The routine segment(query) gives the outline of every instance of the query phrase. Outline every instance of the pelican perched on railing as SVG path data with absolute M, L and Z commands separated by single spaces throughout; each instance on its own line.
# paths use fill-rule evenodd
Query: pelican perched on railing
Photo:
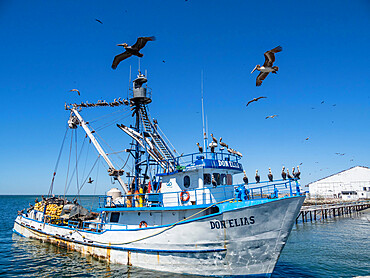
M 262 67 L 258 63 L 251 73 L 252 73 L 256 70 L 260 71 L 260 72 L 256 79 L 256 86 L 258 86 L 262 85 L 262 80 L 264 80 L 270 72 L 274 73 L 276 74 L 279 69 L 277 66 L 273 66 L 273 64 L 275 60 L 275 56 L 274 54 L 282 51 L 282 47 L 281 46 L 277 46 L 277 47 L 264 53 L 265 61 Z

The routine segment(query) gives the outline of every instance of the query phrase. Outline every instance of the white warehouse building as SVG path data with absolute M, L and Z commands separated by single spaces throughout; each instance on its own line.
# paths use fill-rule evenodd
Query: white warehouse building
M 310 197 L 313 198 L 321 197 L 328 198 L 340 198 L 344 200 L 370 199 L 370 168 L 362 166 L 356 166 L 351 168 L 329 176 L 308 184 Z

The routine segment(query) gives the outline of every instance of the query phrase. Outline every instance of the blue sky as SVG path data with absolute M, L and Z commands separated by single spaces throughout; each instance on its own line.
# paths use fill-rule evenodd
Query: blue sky
M 150 107 L 151 116 L 158 119 L 161 128 L 180 153 L 197 152 L 196 142 L 202 141 L 201 103 L 200 99 L 201 71 L 204 71 L 204 98 L 209 131 L 243 154 L 242 164 L 251 180 L 257 168 L 263 178 L 267 178 L 268 168 L 271 167 L 274 175 L 279 177 L 282 165 L 290 168 L 301 163 L 302 185 L 356 165 L 369 166 L 370 110 L 370 79 L 366 68 L 370 61 L 368 53 L 370 45 L 370 4 L 368 0 L 350 1 L 270 1 L 140 1 L 140 10 L 137 1 L 4 1 L 0 3 L 0 35 L 1 39 L 0 90 L 2 100 L 0 139 L 0 194 L 40 194 L 47 193 L 69 115 L 64 109 L 64 103 L 87 101 L 94 102 L 100 99 L 112 100 L 121 96 L 126 98 L 130 65 L 133 72 L 137 72 L 138 58 L 131 58 L 121 63 L 115 71 L 110 68 L 114 56 L 123 50 L 115 44 L 125 42 L 132 45 L 139 36 L 157 36 L 157 41 L 148 43 L 144 49 L 140 67 L 148 70 L 149 84 L 153 91 L 153 101 Z M 258 73 L 250 74 L 254 66 L 264 62 L 263 52 L 282 44 L 283 52 L 276 54 L 276 64 L 280 69 L 277 75 L 269 75 L 261 87 L 255 87 L 255 79 Z M 114 126 L 106 130 L 104 139 L 116 150 L 125 149 L 128 139 Z M 111 187 L 109 179 L 105 179 L 101 164 L 98 185 L 83 188 L 82 194 L 102 193 Z M 64 193 L 67 153 L 63 155 L 56 182 L 56 193 Z M 88 119 L 95 118 L 110 111 L 101 108 L 81 113 Z M 268 97 L 247 107 L 248 100 L 259 96 Z M 68 91 L 77 87 L 81 92 L 81 97 Z M 94 162 L 94 152 L 90 151 L 87 161 Z M 278 118 L 265 120 L 265 116 L 277 114 Z M 75 186 L 71 185 L 70 193 L 75 193 Z M 131 119 L 127 118 L 121 122 L 129 124 Z M 334 153 L 346 153 L 340 157 Z

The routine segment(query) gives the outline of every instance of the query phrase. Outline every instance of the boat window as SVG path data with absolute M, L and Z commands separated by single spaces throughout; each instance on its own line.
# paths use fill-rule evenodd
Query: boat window
M 184 175 L 184 186 L 185 188 L 189 188 L 190 186 L 190 177 L 186 175 L 185 177 Z
M 226 185 L 227 183 L 225 182 L 227 182 L 226 178 L 226 174 L 221 174 L 221 185 Z
M 231 174 L 227 174 L 227 185 L 232 185 L 233 181 L 232 179 L 232 175 Z
M 219 173 L 214 173 L 213 176 L 214 174 L 214 178 L 216 181 L 217 185 L 220 185 L 221 184 L 221 180 L 220 175 Z
M 204 174 L 203 177 L 203 181 L 205 185 L 207 185 L 211 184 L 211 175 L 209 174 Z
M 120 213 L 118 212 L 112 212 L 111 215 L 110 222 L 118 223 L 120 215 Z

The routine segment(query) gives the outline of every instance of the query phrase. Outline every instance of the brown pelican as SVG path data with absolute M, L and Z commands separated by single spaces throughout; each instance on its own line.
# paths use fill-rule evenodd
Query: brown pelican
M 94 19 L 101 24 L 102 24 L 104 23 L 100 20 L 98 19 Z
M 260 182 L 260 176 L 258 174 L 258 170 L 256 170 L 255 179 L 257 184 L 258 183 Z
M 293 176 L 291 176 L 288 169 L 287 170 L 287 175 L 288 179 L 294 179 Z
M 87 183 L 91 183 L 90 184 L 95 180 L 90 179 L 92 178 L 90 176 L 89 179 Z
M 219 144 L 223 147 L 228 148 L 228 145 L 226 143 L 222 142 L 222 137 L 220 137 L 219 142 Z
M 244 173 L 243 181 L 245 185 L 248 185 L 248 178 L 246 174 L 245 170 L 243 171 Z
M 217 146 L 218 141 L 213 135 L 213 133 L 209 134 L 211 135 L 213 142 L 217 143 L 216 144 Z
M 125 99 L 123 99 L 123 101 L 125 105 L 129 105 L 129 101 Z
M 71 89 L 70 92 L 77 92 L 80 97 L 80 93 L 78 89 Z
M 218 146 L 217 143 L 216 144 L 213 140 L 209 145 L 209 149 L 210 148 L 212 153 L 214 153 L 216 147 Z
M 296 178 L 295 167 L 292 167 L 292 174 L 294 178 Z
M 242 157 L 243 156 L 241 152 L 234 150 L 234 154 L 235 154 L 240 157 Z
M 261 97 L 254 98 L 248 102 L 246 106 L 247 106 L 251 103 L 260 100 L 258 99 L 266 98 L 268 97 L 261 96 Z
M 269 119 L 270 118 L 272 119 L 278 116 L 276 115 L 270 115 L 272 116 L 268 116 L 264 119 Z
M 285 167 L 283 166 L 281 175 L 284 181 L 285 179 L 286 181 L 287 174 L 285 172 Z
M 256 79 L 256 86 L 261 86 L 262 84 L 262 80 L 264 80 L 268 75 L 271 72 L 276 74 L 279 69 L 277 66 L 273 66 L 273 64 L 275 60 L 275 56 L 274 54 L 279 52 L 282 51 L 282 47 L 280 46 L 275 47 L 275 48 L 264 53 L 265 61 L 262 67 L 260 65 L 256 65 L 256 67 L 252 70 L 252 74 L 256 69 L 260 72 Z
M 300 179 L 300 175 L 301 173 L 298 165 L 297 167 L 296 178 L 299 179 Z
M 271 168 L 269 168 L 269 171 L 268 178 L 271 183 L 273 180 L 273 176 L 271 172 Z
M 202 153 L 203 153 L 203 147 L 199 145 L 201 144 L 197 143 L 196 143 L 199 149 L 199 152 Z
M 134 55 L 139 57 L 143 57 L 143 54 L 139 52 L 146 44 L 149 41 L 154 41 L 155 37 L 153 36 L 151 37 L 139 37 L 134 45 L 130 46 L 129 47 L 126 43 L 118 44 L 116 45 L 118 46 L 122 46 L 124 47 L 126 51 L 118 55 L 116 55 L 112 64 L 112 69 L 116 69 L 119 63 L 124 60 Z
M 214 173 L 212 176 L 212 181 L 211 182 L 214 187 L 217 187 L 217 183 L 214 177 Z
M 305 139 L 305 140 L 309 140 L 309 137 L 308 137 L 306 138 Z

